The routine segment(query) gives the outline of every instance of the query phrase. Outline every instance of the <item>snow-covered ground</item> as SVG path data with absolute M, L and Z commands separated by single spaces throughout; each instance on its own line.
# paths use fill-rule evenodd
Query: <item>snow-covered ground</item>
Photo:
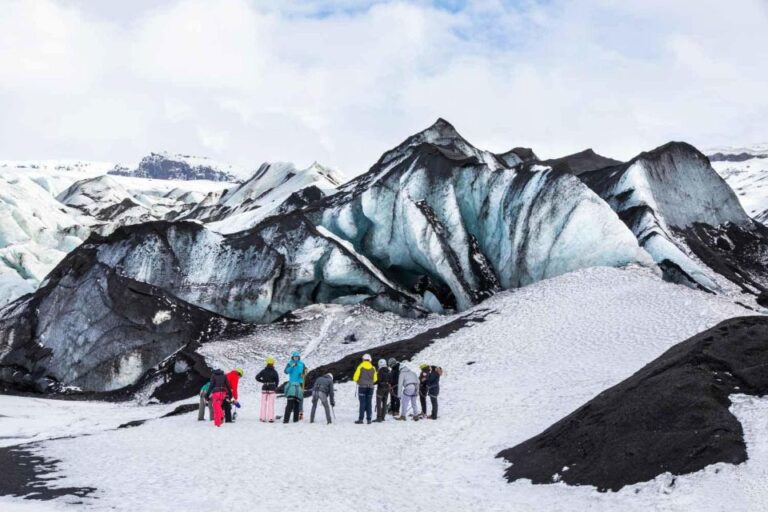
M 441 384 L 441 418 L 437 421 L 353 425 L 358 404 L 351 384 L 337 385 L 337 424 L 263 424 L 258 421 L 258 399 L 254 385 L 244 383 L 239 421 L 219 429 L 190 415 L 154 420 L 134 429 L 106 430 L 106 419 L 132 407 L 69 402 L 55 415 L 49 415 L 37 399 L 0 397 L 0 415 L 30 417 L 26 420 L 0 420 L 0 435 L 20 439 L 40 432 L 37 419 L 52 416 L 55 422 L 44 431 L 62 430 L 72 416 L 69 432 L 90 430 L 94 435 L 47 441 L 34 450 L 61 461 L 52 487 L 97 487 L 94 496 L 82 499 L 90 510 L 227 510 L 248 506 L 260 509 L 351 510 L 562 510 L 682 511 L 757 510 L 768 504 L 768 489 L 763 483 L 768 471 L 767 400 L 736 396 L 733 411 L 744 424 L 750 461 L 738 467 L 719 464 L 692 475 L 673 478 L 665 476 L 612 493 L 599 493 L 591 487 L 571 487 L 561 484 L 534 486 L 522 480 L 509 485 L 503 478 L 505 463 L 494 455 L 537 434 L 608 387 L 624 379 L 671 346 L 729 317 L 753 313 L 722 298 L 663 282 L 647 269 L 596 268 L 581 270 L 498 295 L 464 314 L 490 310 L 486 320 L 437 341 L 413 360 L 412 367 L 423 361 L 441 365 L 445 371 Z M 230 342 L 225 351 L 227 360 L 245 365 L 247 383 L 262 365 L 263 352 Z M 324 335 L 305 357 L 310 368 L 360 349 L 357 344 L 325 347 Z M 271 347 L 280 366 L 299 338 L 285 337 Z M 62 497 L 54 503 L 35 504 L 18 510 L 52 510 L 68 500 Z M 2 499 L 3 510 L 20 502 Z M 319 335 L 323 324 L 319 318 L 312 320 Z M 210 350 L 209 357 L 224 357 L 217 350 Z

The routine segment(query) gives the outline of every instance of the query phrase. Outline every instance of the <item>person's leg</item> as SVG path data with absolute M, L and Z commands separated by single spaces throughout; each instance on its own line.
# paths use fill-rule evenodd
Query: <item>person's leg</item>
M 331 411 L 330 409 L 328 395 L 324 393 L 320 393 L 320 399 L 323 405 L 325 411 L 327 423 L 331 423 L 332 421 Z
M 298 399 L 294 399 L 293 416 L 293 422 L 298 422 L 300 418 L 302 400 Z
M 267 392 L 267 396 L 266 398 L 267 402 L 267 406 L 266 415 L 267 421 L 272 422 L 275 420 L 275 408 L 276 392 Z
M 426 415 L 427 405 L 427 392 L 425 391 L 421 391 L 421 389 L 419 395 L 420 411 L 425 413 Z
M 205 410 L 207 405 L 206 403 L 205 392 L 201 392 L 200 394 L 198 414 L 198 421 L 204 421 L 205 419 Z
M 400 396 L 400 416 L 404 418 L 406 417 L 408 408 L 408 401 L 406 396 L 402 396 L 401 398 Z
M 313 394 L 312 401 L 312 406 L 310 416 L 310 423 L 314 423 L 319 393 L 317 394 Z
M 421 413 L 420 404 L 419 406 L 419 401 L 415 395 L 413 398 L 412 396 L 412 402 L 413 414 L 414 418 L 417 418 Z
M 364 417 L 365 409 L 365 392 L 363 388 L 358 388 L 359 411 L 358 420 L 362 422 Z
M 433 419 L 437 419 L 438 409 L 438 398 L 439 397 L 430 395 L 430 398 L 432 410 L 431 418 Z
M 388 402 L 389 393 L 385 391 L 382 395 L 382 401 L 381 412 L 380 421 L 385 421 L 386 419 L 386 413 L 388 405 L 387 400 Z
M 372 404 L 374 389 L 372 388 L 367 388 L 366 399 L 366 419 L 369 424 L 372 420 Z
M 263 390 L 261 393 L 260 407 L 259 412 L 259 421 L 262 422 L 266 421 L 266 394 Z
M 214 424 L 218 427 L 222 424 L 223 418 L 222 402 L 225 397 L 225 393 L 221 392 L 217 392 L 212 394 L 212 399 L 214 411 Z
M 294 400 L 291 398 L 287 398 L 286 402 L 286 406 L 283 418 L 283 423 L 288 423 L 293 408 L 293 404 L 292 406 Z
M 401 400 L 393 391 L 391 399 L 392 405 L 392 410 L 393 414 L 397 416 L 400 414 L 401 408 Z
M 223 409 L 226 423 L 231 423 L 232 421 L 232 405 L 230 401 L 225 399 L 223 402 Z

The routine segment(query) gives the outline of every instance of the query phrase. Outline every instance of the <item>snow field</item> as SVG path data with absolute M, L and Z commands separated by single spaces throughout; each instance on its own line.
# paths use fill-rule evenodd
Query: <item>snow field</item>
M 258 509 L 359 510 L 362 503 L 374 503 L 383 510 L 665 510 L 721 510 L 735 503 L 765 503 L 768 499 L 762 485 L 768 444 L 759 440 L 765 424 L 757 419 L 768 410 L 766 402 L 750 398 L 737 401 L 733 409 L 745 423 L 751 458 L 744 466 L 725 468 L 715 476 L 713 467 L 672 482 L 665 476 L 612 493 L 599 493 L 590 487 L 570 487 L 563 484 L 535 486 L 524 480 L 509 484 L 503 479 L 504 462 L 494 455 L 538 433 L 608 387 L 620 382 L 674 344 L 727 318 L 752 313 L 723 299 L 664 282 L 647 269 L 592 268 L 570 273 L 511 292 L 500 293 L 469 312 L 491 311 L 484 322 L 463 329 L 429 347 L 409 364 L 414 369 L 423 361 L 440 365 L 446 370 L 441 383 L 440 420 L 355 426 L 357 403 L 352 384 L 336 385 L 337 425 L 327 426 L 320 407 L 320 424 L 269 425 L 258 422 L 258 395 L 251 386 L 242 387 L 239 422 L 218 429 L 189 415 L 152 421 L 141 427 L 43 443 L 40 453 L 61 460 L 58 486 L 95 486 L 97 499 L 87 499 L 91 510 L 185 510 L 224 509 L 258 505 Z M 245 363 L 247 383 L 263 365 L 262 355 L 249 362 L 250 352 L 237 353 L 238 345 L 230 343 L 226 356 Z M 293 346 L 286 346 L 283 354 L 275 354 L 279 372 Z M 730 471 L 730 493 L 718 477 Z M 338 344 L 339 356 L 360 349 Z M 281 415 L 285 402 L 279 399 L 277 409 Z M 309 355 L 321 354 L 319 345 Z M 306 400 L 307 417 L 312 400 Z

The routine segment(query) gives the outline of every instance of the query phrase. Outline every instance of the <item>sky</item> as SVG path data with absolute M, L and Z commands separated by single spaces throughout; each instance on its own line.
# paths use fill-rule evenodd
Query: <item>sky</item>
M 0 160 L 57 158 L 132 162 L 153 151 L 193 154 L 255 168 L 263 161 L 290 161 L 302 166 L 318 161 L 353 176 L 365 171 L 388 149 L 442 117 L 477 147 L 502 152 L 516 146 L 532 147 L 542 159 L 590 148 L 623 160 L 672 140 L 684 140 L 702 148 L 768 142 L 768 0 L 427 0 L 405 1 L 344 0 L 181 0 L 177 1 L 1 0 L 0 5 Z

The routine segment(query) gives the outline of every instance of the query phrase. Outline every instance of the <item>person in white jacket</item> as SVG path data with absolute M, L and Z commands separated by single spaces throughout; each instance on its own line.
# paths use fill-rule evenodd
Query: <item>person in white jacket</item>
M 418 420 L 420 414 L 419 399 L 419 378 L 412 370 L 405 365 L 401 364 L 398 382 L 398 388 L 401 400 L 401 408 L 399 420 L 406 420 L 409 408 L 412 409 L 414 420 Z

